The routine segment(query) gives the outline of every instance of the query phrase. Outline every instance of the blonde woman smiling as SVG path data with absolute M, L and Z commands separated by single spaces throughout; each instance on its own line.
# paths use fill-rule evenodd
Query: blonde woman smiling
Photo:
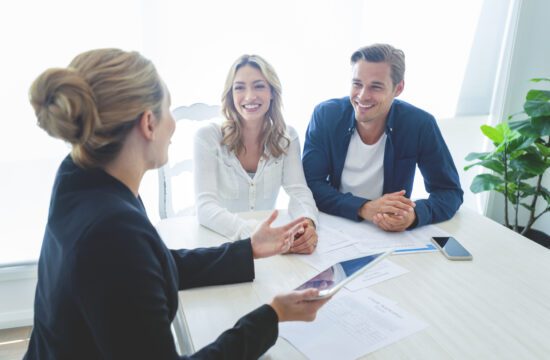
M 232 66 L 227 77 L 222 98 L 222 112 L 225 119 L 222 125 L 211 124 L 200 129 L 195 136 L 195 191 L 198 219 L 201 224 L 231 239 L 246 237 L 253 232 L 254 225 L 240 217 L 237 212 L 273 209 L 281 186 L 285 189 L 290 198 L 288 208 L 291 217 L 306 217 L 309 223 L 303 234 L 295 240 L 290 252 L 297 253 L 312 253 L 318 241 L 315 226 L 318 212 L 310 190 L 306 184 L 300 157 L 300 146 L 297 132 L 292 128 L 286 126 L 282 115 L 281 84 L 272 66 L 258 55 L 242 55 Z

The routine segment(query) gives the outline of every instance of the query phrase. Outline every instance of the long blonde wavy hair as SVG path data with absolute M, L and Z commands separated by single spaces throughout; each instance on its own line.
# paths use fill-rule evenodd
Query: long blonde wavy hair
M 261 146 L 268 151 L 271 156 L 278 157 L 285 153 L 288 148 L 290 141 L 286 133 L 286 125 L 282 113 L 281 83 L 273 67 L 265 60 L 257 55 L 241 55 L 231 67 L 227 76 L 224 89 L 222 96 L 222 113 L 225 119 L 221 127 L 222 131 L 222 144 L 227 146 L 229 150 L 239 154 L 245 150 L 242 138 L 242 127 L 243 120 L 235 107 L 233 97 L 233 84 L 237 71 L 242 67 L 247 65 L 259 70 L 267 81 L 270 87 L 272 95 L 272 99 L 268 110 L 265 116 L 265 120 L 261 133 Z M 264 152 L 264 156 L 269 155 Z

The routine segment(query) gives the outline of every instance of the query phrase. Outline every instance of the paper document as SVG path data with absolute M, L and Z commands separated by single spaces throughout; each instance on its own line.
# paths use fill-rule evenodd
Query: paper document
M 327 226 L 320 226 L 318 232 L 318 245 L 316 251 L 320 253 L 324 253 L 351 245 L 357 242 L 357 240 L 354 240 L 348 237 L 340 230 L 334 229 Z
M 359 257 L 365 255 L 356 245 L 349 245 L 347 246 L 324 252 L 319 251 L 315 250 L 312 254 L 306 255 L 291 255 L 298 257 L 302 261 L 310 265 L 316 269 L 322 271 L 331 266 L 339 262 Z
M 309 359 L 355 359 L 406 337 L 425 328 L 427 324 L 410 315 L 391 302 L 382 302 L 380 298 L 369 296 L 369 292 L 362 291 L 336 296 L 320 309 L 316 320 L 310 323 L 302 322 L 291 322 L 279 324 L 280 335 L 292 344 Z
M 402 267 L 387 259 L 385 259 L 378 264 L 377 264 L 371 269 L 368 270 L 357 278 L 353 280 L 345 286 L 348 290 L 355 291 L 368 287 L 375 284 L 401 275 L 409 272 L 408 270 Z
M 389 248 L 393 248 L 399 252 L 399 250 L 408 250 L 408 252 L 421 251 L 436 251 L 429 240 L 433 236 L 449 236 L 446 232 L 434 225 L 426 225 L 413 230 L 398 232 L 386 232 L 370 222 L 356 222 L 340 217 L 329 215 L 324 213 L 320 213 L 319 218 L 319 225 L 318 232 L 320 241 L 324 238 L 331 236 L 336 236 L 340 238 L 342 242 L 346 241 L 352 243 L 357 244 L 358 249 L 362 252 L 370 252 Z

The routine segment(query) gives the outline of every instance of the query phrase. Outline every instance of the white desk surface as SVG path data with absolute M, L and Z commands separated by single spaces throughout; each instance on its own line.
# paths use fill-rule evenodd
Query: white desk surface
M 437 225 L 458 239 L 475 256 L 473 261 L 450 261 L 438 252 L 390 256 L 391 260 L 409 270 L 408 274 L 371 286 L 372 290 L 396 302 L 407 311 L 428 323 L 428 328 L 365 356 L 369 359 L 550 359 L 550 250 L 545 248 L 466 208 L 462 208 L 451 220 Z M 243 315 L 262 304 L 270 301 L 274 295 L 295 288 L 316 273 L 314 269 L 297 259 L 297 255 L 285 255 L 255 261 L 256 279 L 249 283 L 193 289 L 180 292 L 180 302 L 195 351 L 215 340 L 219 334 L 231 327 Z M 162 220 L 157 227 L 161 236 L 170 248 L 192 248 L 218 245 L 228 240 L 198 225 L 195 216 Z M 303 355 L 280 337 L 275 346 L 264 356 L 268 359 L 304 359 Z M 267 212 L 248 215 L 263 218 Z

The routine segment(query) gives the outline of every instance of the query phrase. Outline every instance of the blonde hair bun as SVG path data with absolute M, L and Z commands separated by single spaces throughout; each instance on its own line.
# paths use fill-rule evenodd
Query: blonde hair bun
M 72 144 L 84 144 L 90 137 L 99 121 L 98 111 L 92 89 L 85 79 L 72 68 L 53 68 L 45 71 L 34 81 L 30 89 L 30 100 L 36 115 L 38 125 L 50 135 L 64 140 Z
M 107 48 L 87 51 L 78 55 L 72 60 L 67 68 L 54 68 L 44 71 L 33 83 L 29 92 L 30 101 L 36 115 L 38 125 L 50 135 L 68 142 L 72 145 L 71 156 L 75 163 L 84 168 L 95 168 L 104 166 L 118 155 L 132 129 L 145 111 L 150 110 L 160 119 L 162 108 L 162 102 L 166 94 L 163 84 L 153 64 L 137 52 L 128 52 L 118 49 Z

